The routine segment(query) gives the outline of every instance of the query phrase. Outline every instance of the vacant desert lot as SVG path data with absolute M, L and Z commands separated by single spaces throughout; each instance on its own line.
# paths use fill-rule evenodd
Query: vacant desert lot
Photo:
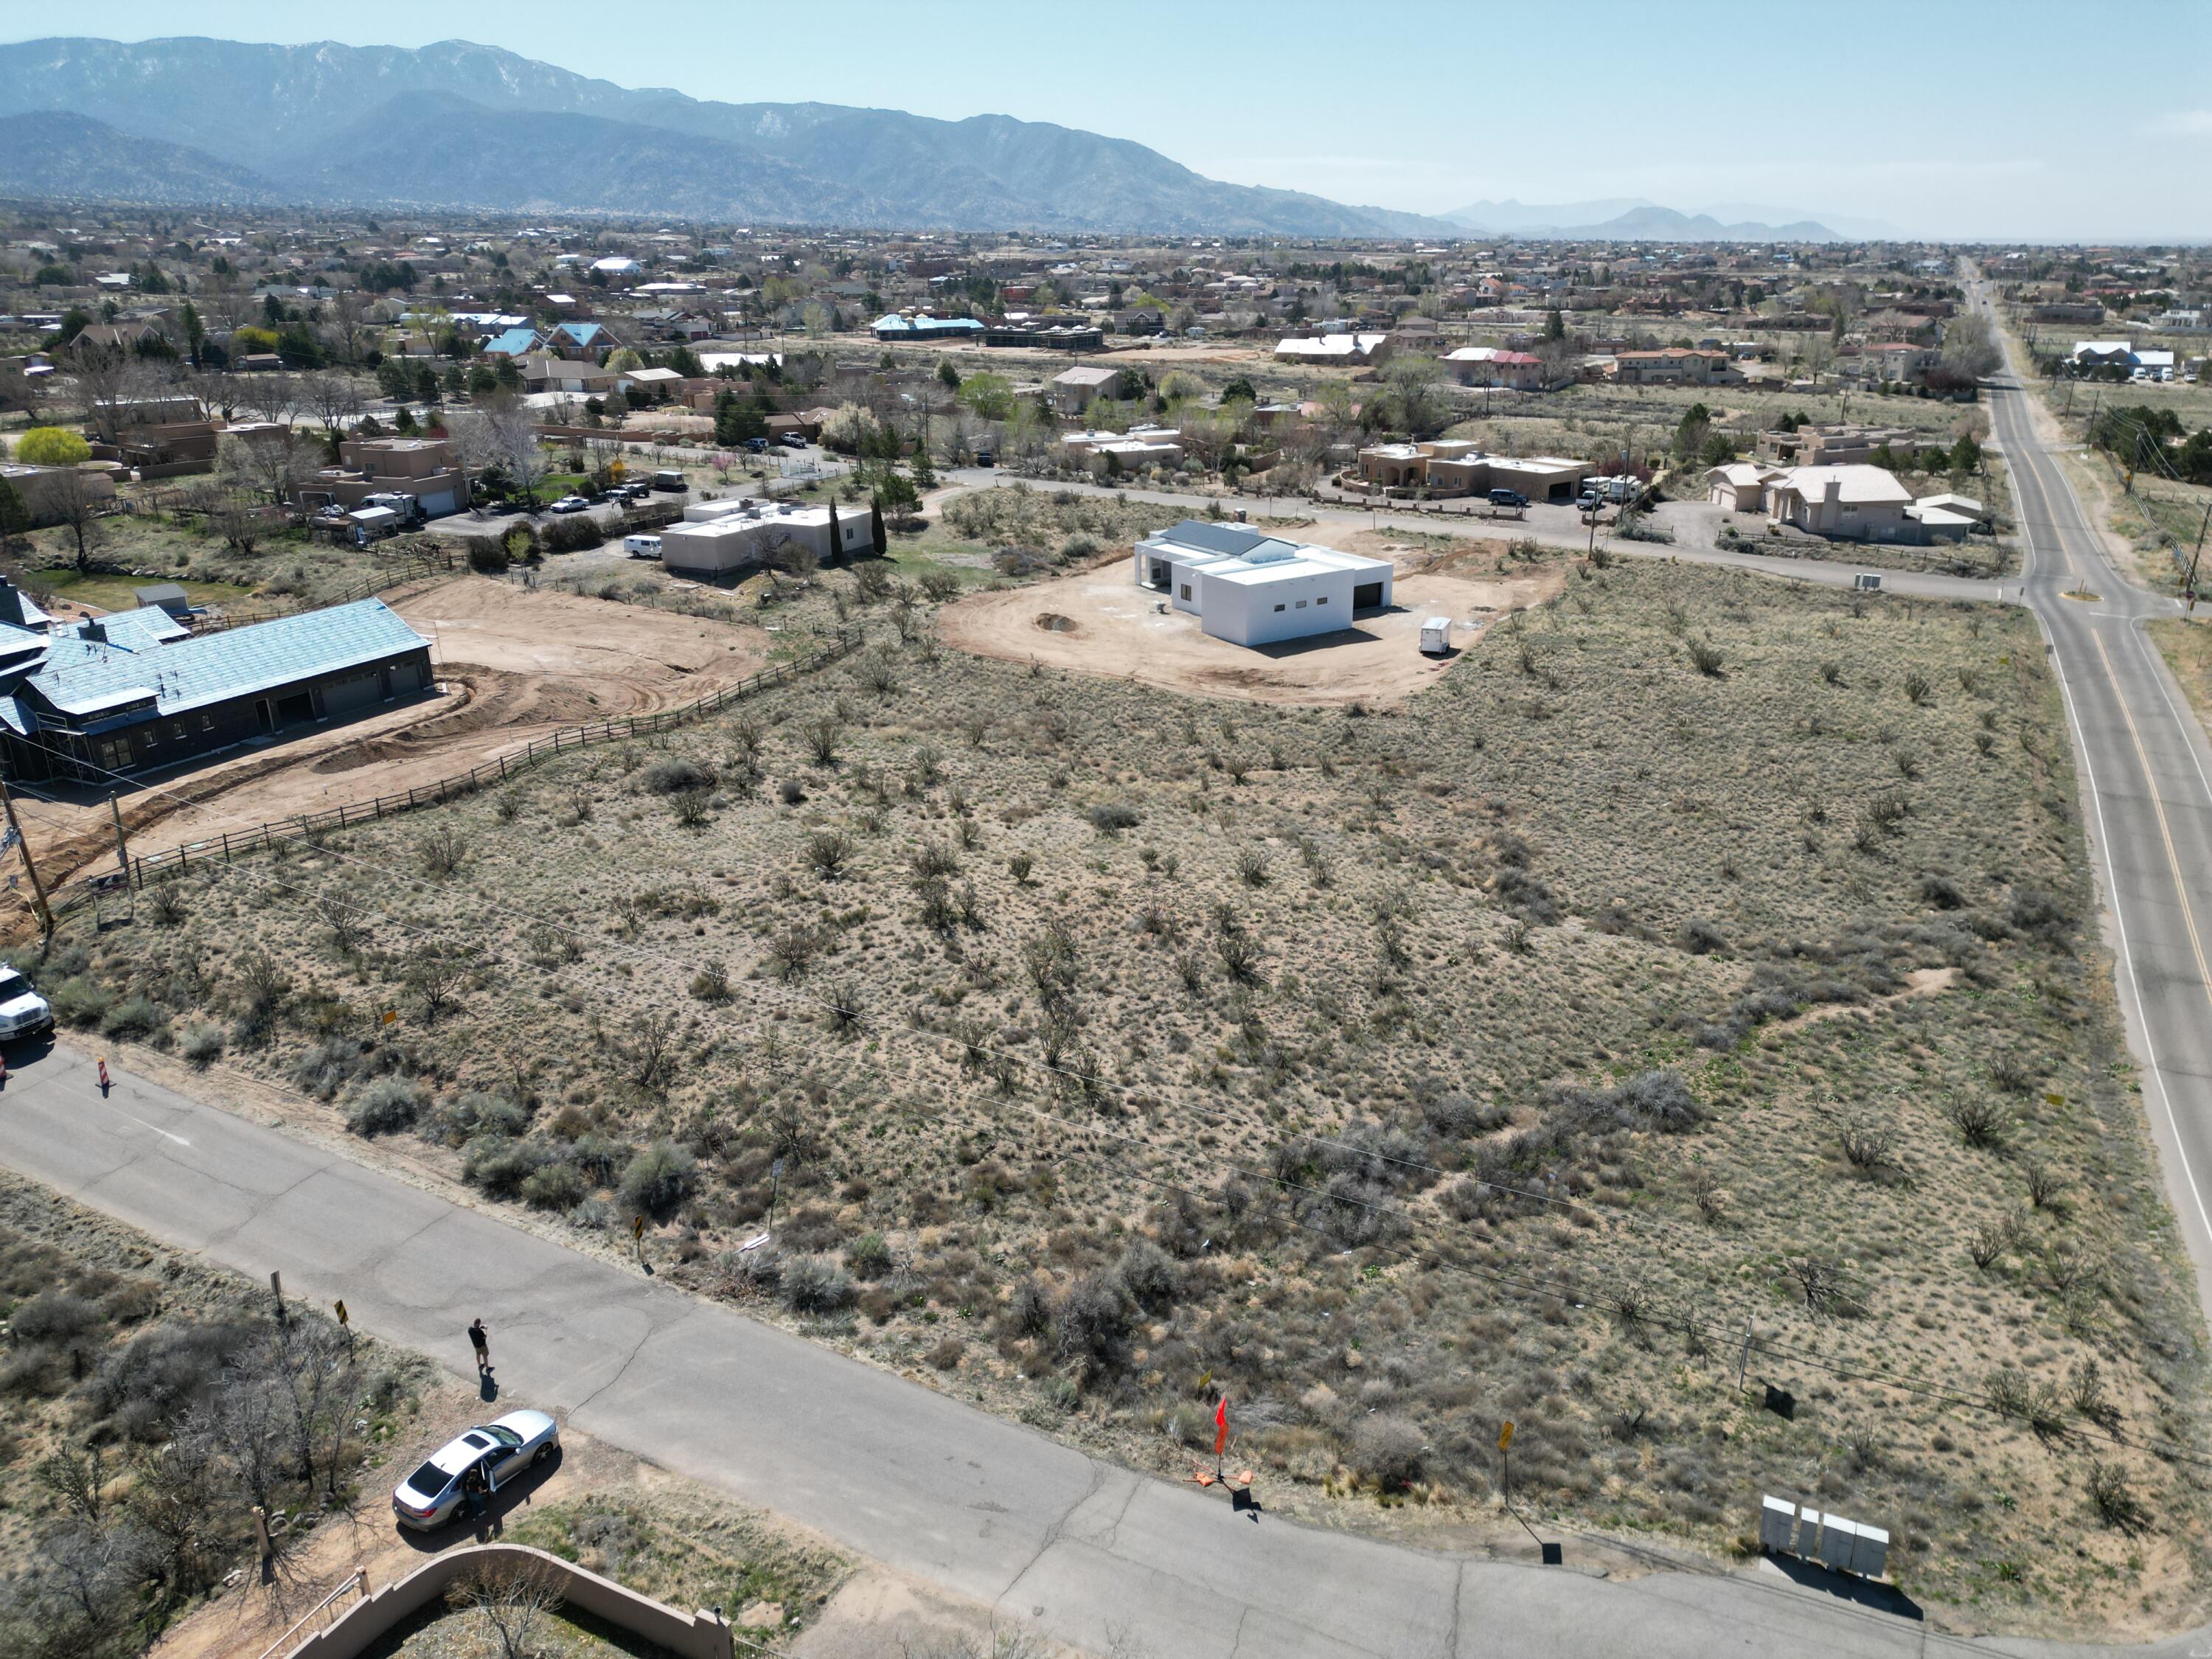
M 126 825 L 140 853 L 248 830 L 264 823 L 428 785 L 518 750 L 560 726 L 678 707 L 745 678 L 768 663 L 772 637 L 753 628 L 466 576 L 398 596 L 393 608 L 433 644 L 440 690 L 430 698 L 274 744 L 251 745 L 218 764 L 155 775 L 121 796 Z M 112 858 L 112 830 L 104 797 L 40 803 L 28 829 L 44 872 L 53 882 Z
M 2203 1608 L 2203 1341 L 2100 957 L 2059 696 L 2025 615 L 1793 588 L 1732 573 L 1642 562 L 1551 570 L 1559 596 L 1500 622 L 1402 706 L 1238 702 L 950 650 L 915 600 L 845 599 L 878 642 L 839 667 L 665 738 L 567 755 L 487 795 L 186 878 L 142 900 L 135 925 L 65 936 L 45 973 L 68 1020 L 228 1058 L 362 1133 L 388 1133 L 486 1192 L 624 1243 L 638 1213 L 666 1276 L 1146 1468 L 1183 1474 L 1223 1390 L 1271 1510 L 1459 1541 L 1498 1528 L 1495 1439 L 1512 1419 L 1516 1500 L 1559 1522 L 1733 1551 L 1764 1488 L 1888 1525 L 1899 1578 L 1949 1626 L 2121 1632 L 2177 1626 Z M 1007 595 L 1021 629 L 1048 606 L 1042 585 Z
M 1079 573 L 1013 589 L 969 595 L 942 612 L 939 628 L 945 642 L 977 655 L 1139 682 L 1200 695 L 1297 705 L 1397 704 L 1437 680 L 1451 659 L 1421 655 L 1419 626 L 1428 616 L 1447 615 L 1455 623 L 1454 644 L 1462 648 L 1496 619 L 1559 592 L 1558 569 L 1492 581 L 1401 573 L 1395 580 L 1393 608 L 1358 617 L 1353 627 L 1305 640 L 1254 649 L 1210 637 L 1192 615 L 1164 608 L 1163 596 L 1134 584 L 1126 557 Z

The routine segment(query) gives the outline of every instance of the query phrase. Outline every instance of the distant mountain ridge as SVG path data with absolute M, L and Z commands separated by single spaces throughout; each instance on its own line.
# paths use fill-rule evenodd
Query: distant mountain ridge
M 1522 240 L 1573 240 L 1830 242 L 1848 240 L 1845 235 L 1808 216 L 1798 215 L 1780 224 L 1747 219 L 1728 222 L 1708 212 L 1688 214 L 1640 198 L 1614 198 L 1546 205 L 1527 205 L 1510 198 L 1503 202 L 1480 201 L 1442 216 L 1464 230 L 1503 234 Z
M 278 189 L 248 168 L 234 166 L 192 148 L 129 135 L 102 121 L 65 111 L 0 116 L 0 197 L 46 197 L 162 206 L 195 204 L 266 205 L 283 199 Z
M 664 88 L 629 89 L 495 48 L 454 40 L 419 49 L 318 45 L 284 46 L 191 38 L 136 42 L 53 38 L 0 46 L 0 118 L 62 110 L 193 155 L 152 151 L 153 172 L 243 187 L 249 176 L 277 198 L 310 203 L 592 212 L 876 227 L 1339 237 L 1438 237 L 1457 234 L 1445 220 L 1207 179 L 1134 142 L 992 114 L 957 121 L 814 103 L 739 105 L 698 100 Z M 134 197 L 160 182 L 129 177 L 125 156 L 102 151 L 100 191 L 78 184 L 60 164 L 39 189 L 26 188 L 15 157 L 0 164 L 15 194 Z

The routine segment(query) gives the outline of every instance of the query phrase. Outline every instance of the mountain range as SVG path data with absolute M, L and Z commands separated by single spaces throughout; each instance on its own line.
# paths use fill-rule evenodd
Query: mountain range
M 1528 240 L 1711 240 L 1826 242 L 1851 239 L 1899 240 L 1905 234 L 1883 222 L 1812 215 L 1798 210 L 1729 204 L 1685 213 L 1638 197 L 1546 204 L 1526 204 L 1513 199 L 1479 201 L 1441 216 L 1462 229 Z
M 992 114 L 954 121 L 817 103 L 735 104 L 694 99 L 668 89 L 629 89 L 485 46 L 453 40 L 418 49 L 319 44 L 287 46 L 191 38 L 136 42 L 56 38 L 0 46 L 0 117 L 42 118 L 54 111 L 102 127 L 70 126 L 98 165 L 81 170 L 52 136 L 0 149 L 0 191 L 9 195 L 204 201 L 486 209 L 884 227 L 1336 237 L 1435 237 L 1455 233 L 1441 219 L 1209 179 L 1136 143 Z M 132 140 L 149 141 L 139 171 L 130 168 Z

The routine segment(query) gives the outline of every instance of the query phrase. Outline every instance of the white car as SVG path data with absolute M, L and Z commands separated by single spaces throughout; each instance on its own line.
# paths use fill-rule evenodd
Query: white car
M 556 514 L 570 514 L 586 511 L 590 504 L 584 496 L 572 494 L 559 499 L 552 503 L 550 511 Z
M 489 1424 L 469 1430 L 433 1455 L 395 1490 L 392 1504 L 399 1524 L 425 1532 L 440 1527 L 465 1509 L 463 1477 L 473 1468 L 483 1472 L 487 1496 L 496 1491 L 501 1481 L 551 1456 L 559 1447 L 557 1425 L 548 1413 L 526 1409 L 507 1413 Z
M 626 553 L 630 558 L 655 559 L 661 556 L 661 539 L 658 535 L 634 534 L 624 537 L 623 546 Z
M 14 1040 L 40 1035 L 52 1030 L 54 1022 L 52 1009 L 45 999 L 38 995 L 23 975 L 11 968 L 0 966 L 0 1041 Z

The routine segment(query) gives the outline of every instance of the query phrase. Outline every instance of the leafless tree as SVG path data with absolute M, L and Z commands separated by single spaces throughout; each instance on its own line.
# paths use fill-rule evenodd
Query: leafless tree
M 91 343 L 81 339 L 70 349 L 71 372 L 84 401 L 86 416 L 102 441 L 113 445 L 118 439 L 125 408 L 148 380 L 144 362 L 122 346 Z
M 238 404 L 259 418 L 283 426 L 289 433 L 302 406 L 301 378 L 286 371 L 252 374 L 239 380 Z
M 223 438 L 218 459 L 222 475 L 234 486 L 249 490 L 277 506 L 291 501 L 312 469 L 314 458 L 308 448 L 289 428 L 276 427 Z
M 327 369 L 301 377 L 299 393 L 305 408 L 320 422 L 325 431 L 336 434 L 361 413 L 364 401 L 361 384 L 349 373 Z
M 501 1554 L 478 1562 L 465 1579 L 467 1601 L 502 1659 L 534 1659 L 547 1628 L 563 1601 L 558 1574 L 548 1562 Z
M 325 308 L 326 331 L 341 362 L 349 365 L 359 363 L 364 344 L 370 337 L 371 301 L 359 289 L 342 290 Z
M 78 466 L 58 469 L 43 481 L 45 507 L 55 522 L 68 528 L 72 534 L 76 568 L 82 572 L 89 568 L 90 556 L 101 540 L 101 520 L 112 507 L 112 495 L 96 492 L 94 474 Z

